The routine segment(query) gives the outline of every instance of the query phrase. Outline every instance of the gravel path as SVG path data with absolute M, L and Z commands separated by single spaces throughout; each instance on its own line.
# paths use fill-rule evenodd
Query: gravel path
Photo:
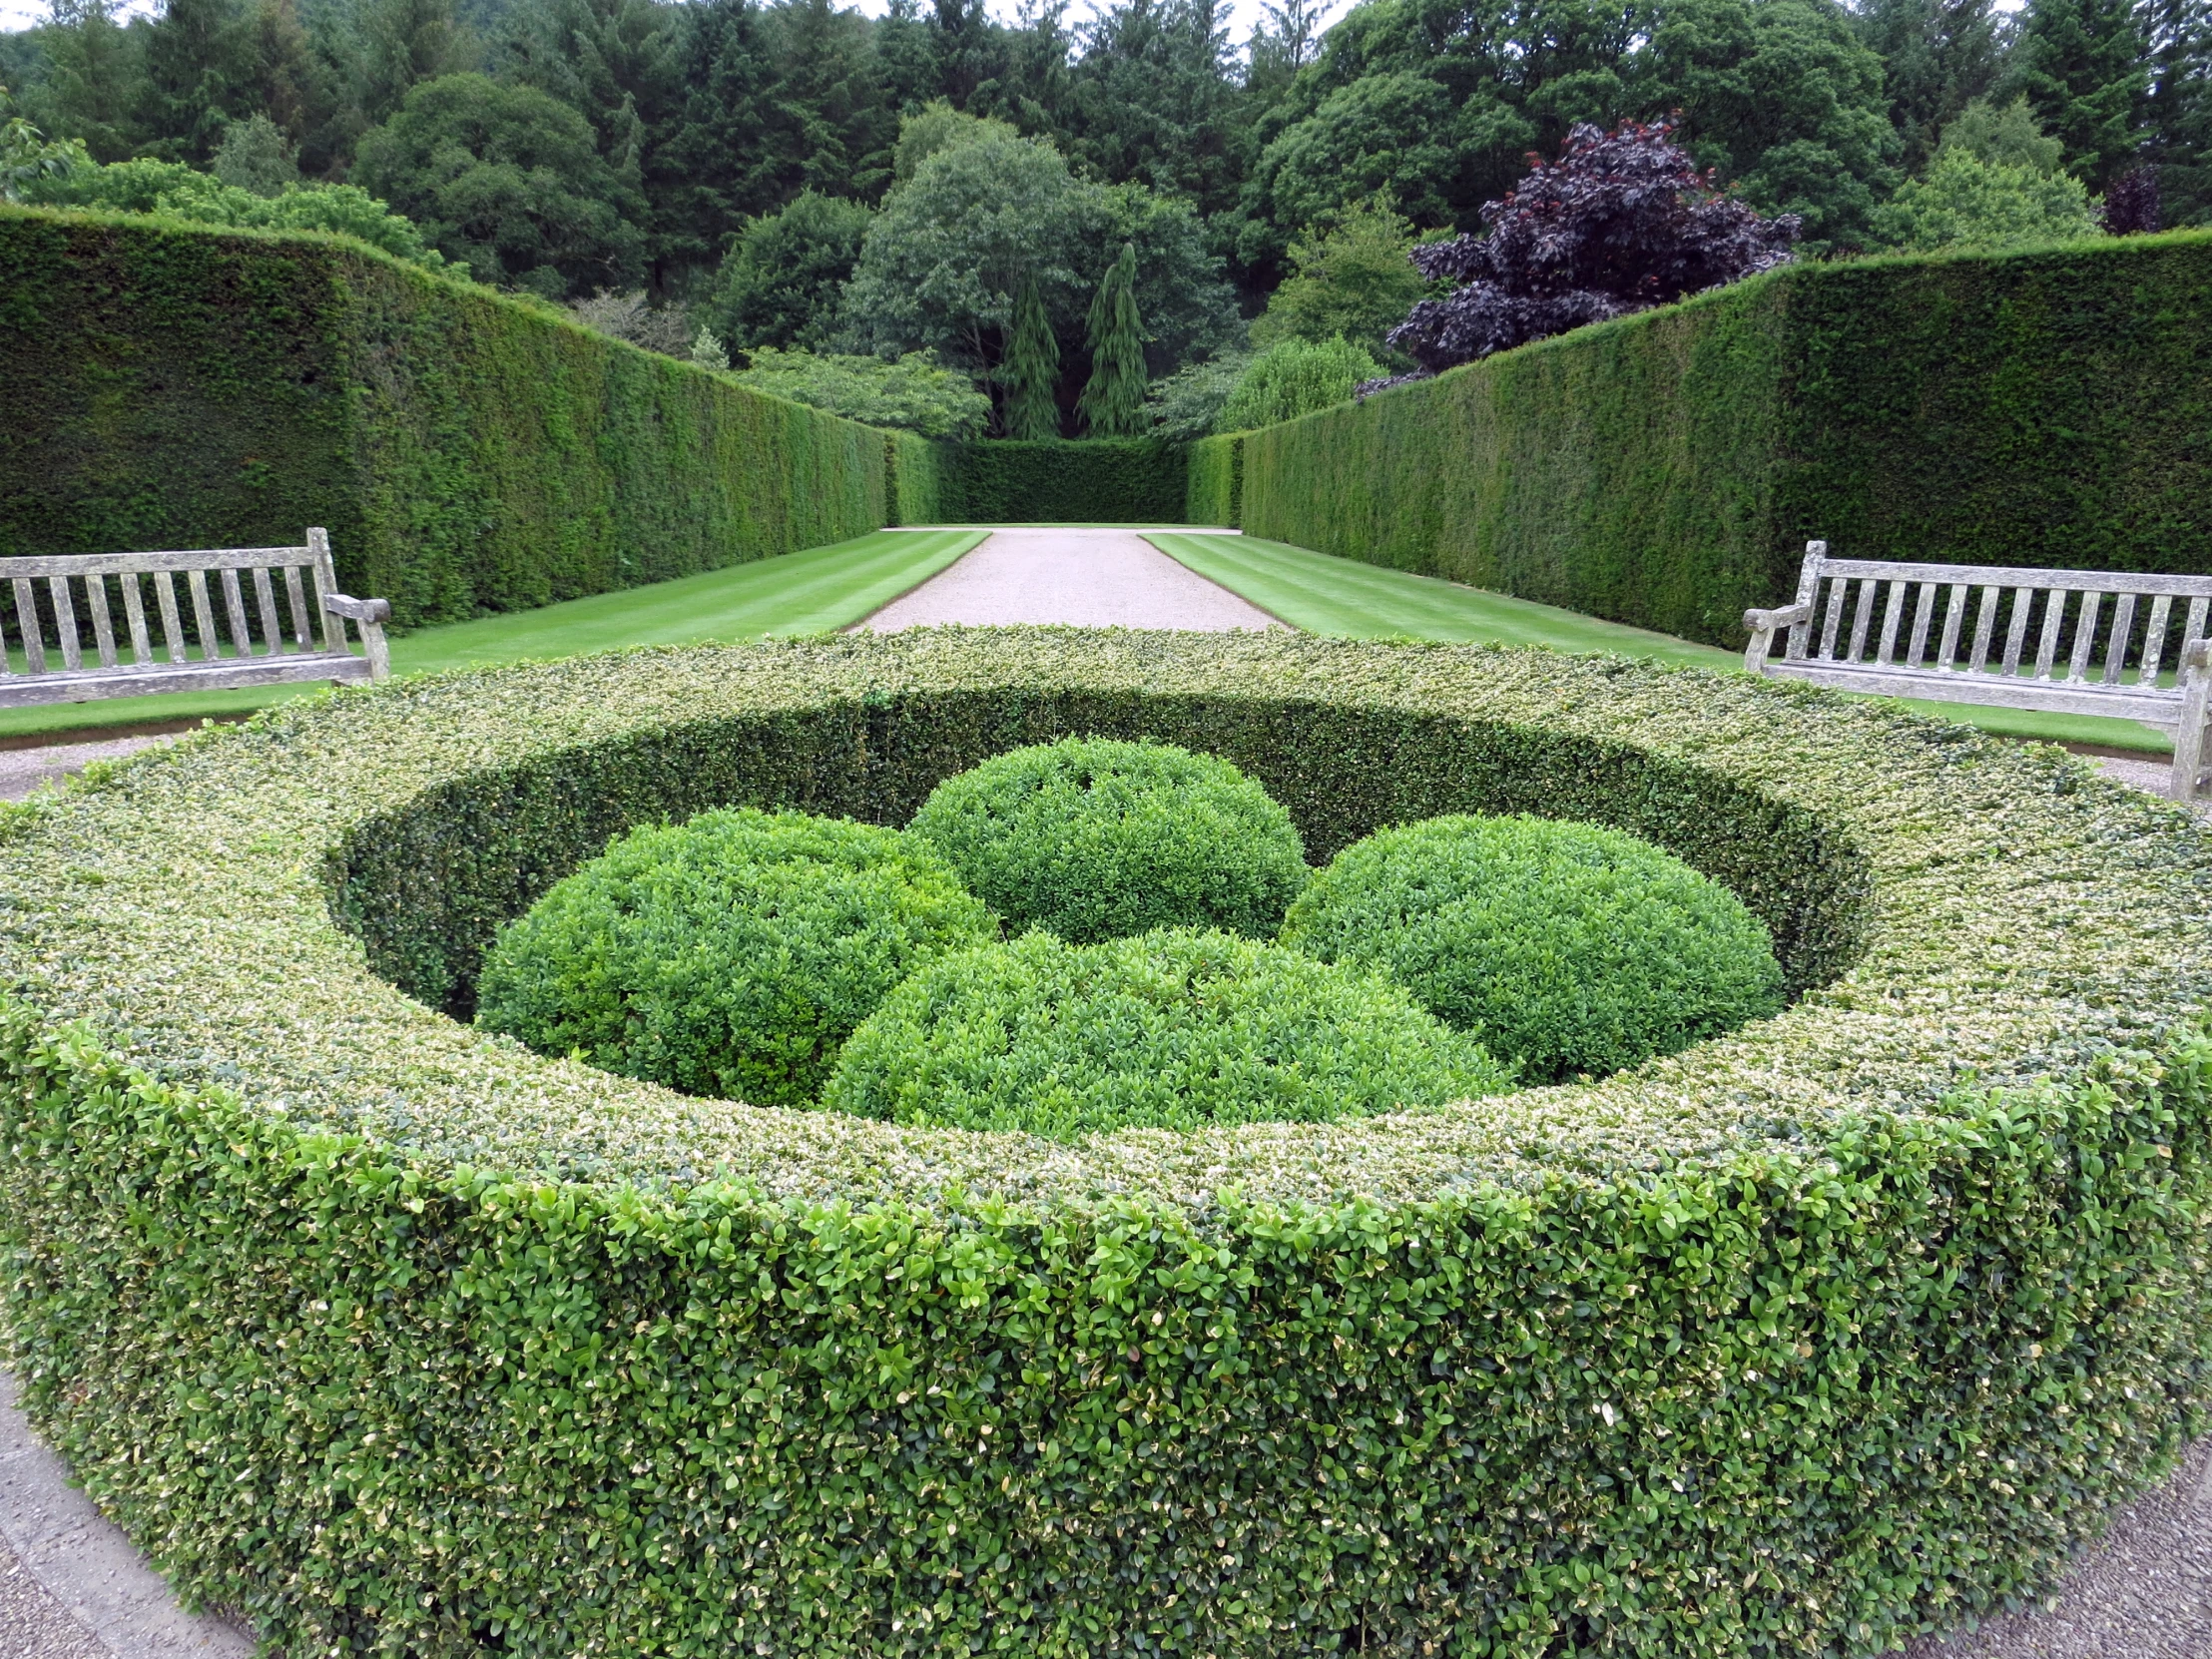
M 133 737 L 110 741 L 0 751 L 0 801 L 23 801 L 41 787 L 58 781 L 98 761 L 115 760 L 170 739 L 167 735 Z
M 2116 1515 L 2103 1543 L 2080 1553 L 2058 1583 L 2054 1608 L 1996 1617 L 1972 1632 L 1944 1640 L 1926 1638 L 1907 1650 L 1908 1659 L 2208 1659 L 2212 1654 L 2212 1441 L 2200 1441 L 2172 1479 Z
M 1240 597 L 1184 568 L 1131 531 L 1082 529 L 1000 530 L 944 571 L 857 626 L 880 633 L 936 624 L 1039 624 L 1217 631 L 1282 627 L 1280 623 Z

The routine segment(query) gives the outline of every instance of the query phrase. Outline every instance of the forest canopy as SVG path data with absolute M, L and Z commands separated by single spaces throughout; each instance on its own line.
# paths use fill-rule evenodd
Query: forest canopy
M 994 14 L 979 0 L 894 0 L 878 18 L 819 0 L 164 0 L 152 16 L 126 16 L 107 0 L 54 0 L 47 22 L 0 38 L 16 193 L 28 200 L 359 235 L 399 256 L 579 308 L 580 318 L 661 350 L 710 334 L 728 361 L 758 350 L 940 365 L 991 398 L 998 432 L 1018 391 L 1022 430 L 1084 431 L 1101 289 L 1132 248 L 1134 276 L 1112 345 L 1118 387 L 1140 353 L 1159 430 L 1183 435 L 1326 375 L 1283 378 L 1292 341 L 1402 372 L 1415 364 L 1388 336 L 1442 288 L 1409 257 L 1417 245 L 1484 234 L 1486 208 L 1561 155 L 1577 126 L 1660 121 L 1715 191 L 1798 228 L 1798 258 L 1843 258 L 1895 248 L 2012 247 L 2212 220 L 2212 0 L 2031 0 L 2011 14 L 1971 0 L 1660 0 L 1630 9 L 1589 0 L 1361 0 L 1324 29 L 1309 0 L 1266 4 L 1263 26 L 1234 40 L 1210 0 L 1102 0 L 1082 16 L 1053 0 Z M 860 384 L 848 367 L 801 376 L 811 385 Z M 1027 355 L 1012 363 L 1022 303 Z M 1261 360 L 1268 379 L 1232 396 Z

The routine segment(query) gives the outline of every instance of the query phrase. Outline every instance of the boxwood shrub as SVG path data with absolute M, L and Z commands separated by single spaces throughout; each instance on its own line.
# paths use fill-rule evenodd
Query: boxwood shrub
M 1782 974 L 1764 926 L 1724 887 L 1650 844 L 1613 829 L 1523 817 L 1487 818 L 1453 815 L 1381 831 L 1343 850 L 1294 903 L 1282 936 L 1324 960 L 1378 968 L 1407 986 L 1426 1009 L 1479 1038 L 1536 1082 L 1617 1070 L 1779 1010 Z
M 636 830 L 557 884 L 496 939 L 482 973 L 477 1021 L 537 1049 L 683 1090 L 776 1105 L 811 1104 L 844 1040 L 894 986 L 931 956 L 996 939 L 997 920 L 926 847 L 888 830 L 795 814 L 740 809 L 701 815 L 683 826 Z
M 1316 1121 L 1431 1106 L 1509 1088 L 1509 1076 L 1476 1041 L 1449 1030 L 1382 976 L 1220 932 L 1166 929 L 1081 947 L 1037 930 L 1007 945 L 987 945 L 928 961 L 886 997 L 842 1049 L 823 1101 L 829 1108 L 869 1117 L 980 1130 L 1021 1129 L 1064 1141 L 1127 1125 L 1183 1129 L 1253 1121 Z
M 178 1586 L 299 1652 L 590 1654 L 1868 1654 L 2029 1591 L 2206 1421 L 2212 1047 L 2198 1021 L 2212 980 L 2212 841 L 2178 810 L 2098 780 L 2081 762 L 1784 685 L 1532 652 L 1247 636 L 920 633 L 576 659 L 351 690 L 140 758 L 0 820 L 0 1201 L 11 1361 L 34 1421 Z M 1234 759 L 1286 806 L 1318 859 L 1384 825 L 1458 812 L 1547 814 L 1631 830 L 1731 888 L 1771 930 L 1794 1002 L 1781 1015 L 1606 1080 L 1338 1122 L 1124 1130 L 1075 1144 L 690 1098 L 516 1046 L 456 1021 L 495 929 L 627 829 L 727 805 L 781 806 L 900 826 L 939 782 L 997 752 L 1075 732 L 1168 742 Z
M 1259 936 L 1272 935 L 1309 875 L 1299 834 L 1288 812 L 1232 763 L 1168 745 L 1067 739 L 1002 754 L 939 785 L 914 817 L 907 833 L 937 851 L 1012 927 L 1041 926 L 1079 944 L 1166 926 L 1217 927 Z

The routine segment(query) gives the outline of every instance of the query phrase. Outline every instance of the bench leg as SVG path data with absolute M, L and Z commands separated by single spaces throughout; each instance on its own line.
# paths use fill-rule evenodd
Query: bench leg
M 2189 803 L 2197 799 L 2207 757 L 2208 725 L 2212 725 L 2212 642 L 2199 641 L 2185 654 L 2182 667 L 2183 709 L 2175 741 L 2175 758 L 2170 793 L 2176 802 Z

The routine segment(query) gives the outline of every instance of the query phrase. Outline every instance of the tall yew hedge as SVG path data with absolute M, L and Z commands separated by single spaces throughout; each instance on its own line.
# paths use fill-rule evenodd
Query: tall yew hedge
M 290 542 L 310 524 L 327 525 L 344 586 L 390 599 L 401 625 L 451 621 L 670 578 L 858 535 L 891 517 L 883 434 L 818 410 L 759 395 L 481 289 L 405 267 L 348 241 L 179 227 L 136 218 L 0 211 L 0 555 Z
M 1843 556 L 2166 572 L 2212 568 L 2212 232 L 2088 243 L 2039 253 L 1796 266 L 1675 306 L 1582 329 L 1246 438 L 1240 520 L 1253 534 L 1470 583 L 1712 643 L 1741 643 L 1741 610 L 1787 599 L 1805 540 L 1824 537 Z

